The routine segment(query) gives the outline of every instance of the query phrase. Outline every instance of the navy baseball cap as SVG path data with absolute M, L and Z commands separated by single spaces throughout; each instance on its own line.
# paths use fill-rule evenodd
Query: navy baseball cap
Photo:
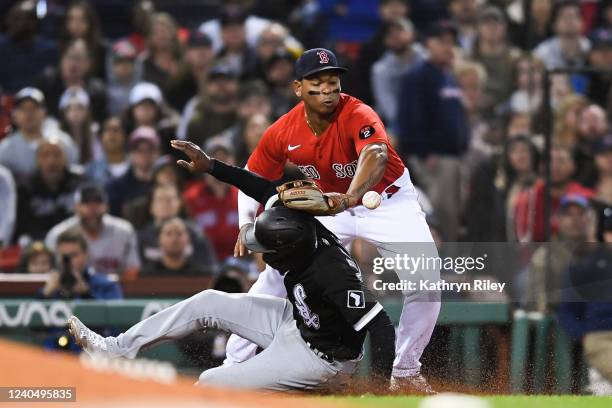
M 295 73 L 297 79 L 302 79 L 324 71 L 338 71 L 341 73 L 347 72 L 349 70 L 338 65 L 337 58 L 333 52 L 324 48 L 315 48 L 306 51 L 300 56 L 295 65 Z
M 457 40 L 458 31 L 456 25 L 450 21 L 446 20 L 440 20 L 428 26 L 424 33 L 425 39 L 436 37 L 441 37 L 448 34 L 452 35 Z

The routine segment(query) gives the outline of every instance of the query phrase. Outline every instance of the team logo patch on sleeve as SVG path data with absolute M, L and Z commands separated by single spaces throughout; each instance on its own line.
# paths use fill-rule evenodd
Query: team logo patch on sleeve
M 359 132 L 359 138 L 362 139 L 366 139 L 370 137 L 375 134 L 375 130 L 373 126 L 370 125 L 366 125 L 361 128 Z
M 355 290 L 348 290 L 347 295 L 347 307 L 350 308 L 365 308 L 365 300 L 364 293 L 363 291 Z

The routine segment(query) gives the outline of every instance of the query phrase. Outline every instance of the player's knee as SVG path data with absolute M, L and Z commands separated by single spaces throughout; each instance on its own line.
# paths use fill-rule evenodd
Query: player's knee
M 226 294 L 217 290 L 211 289 L 207 289 L 195 295 L 196 299 L 200 303 L 211 305 L 215 304 L 219 300 Z
M 214 369 L 210 369 L 201 373 L 198 379 L 197 385 L 211 385 L 215 376 L 214 375 L 213 370 L 214 372 Z
M 232 385 L 232 379 L 225 375 L 223 367 L 217 367 L 205 371 L 201 373 L 198 379 L 197 385 L 202 386 L 216 386 L 227 387 Z

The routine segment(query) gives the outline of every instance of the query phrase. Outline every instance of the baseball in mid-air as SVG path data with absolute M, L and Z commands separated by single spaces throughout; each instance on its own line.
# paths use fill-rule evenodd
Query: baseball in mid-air
M 362 199 L 362 202 L 365 207 L 372 210 L 376 208 L 380 205 L 381 201 L 381 197 L 380 194 L 374 191 L 369 191 L 364 194 L 364 195 Z

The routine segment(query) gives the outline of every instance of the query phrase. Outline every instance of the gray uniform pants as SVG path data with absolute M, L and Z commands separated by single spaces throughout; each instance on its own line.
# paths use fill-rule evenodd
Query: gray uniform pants
M 230 294 L 213 290 L 205 290 L 166 309 L 138 323 L 117 337 L 118 352 L 125 357 L 134 358 L 141 349 L 148 348 L 165 341 L 176 340 L 203 328 L 214 328 L 233 333 L 254 343 L 264 349 L 260 354 L 245 362 L 222 366 L 205 371 L 200 375 L 198 384 L 247 389 L 290 390 L 312 389 L 333 387 L 344 381 L 356 368 L 357 361 L 339 362 L 328 362 L 319 357 L 306 343 L 301 336 L 292 314 L 292 305 L 288 300 L 266 295 Z

